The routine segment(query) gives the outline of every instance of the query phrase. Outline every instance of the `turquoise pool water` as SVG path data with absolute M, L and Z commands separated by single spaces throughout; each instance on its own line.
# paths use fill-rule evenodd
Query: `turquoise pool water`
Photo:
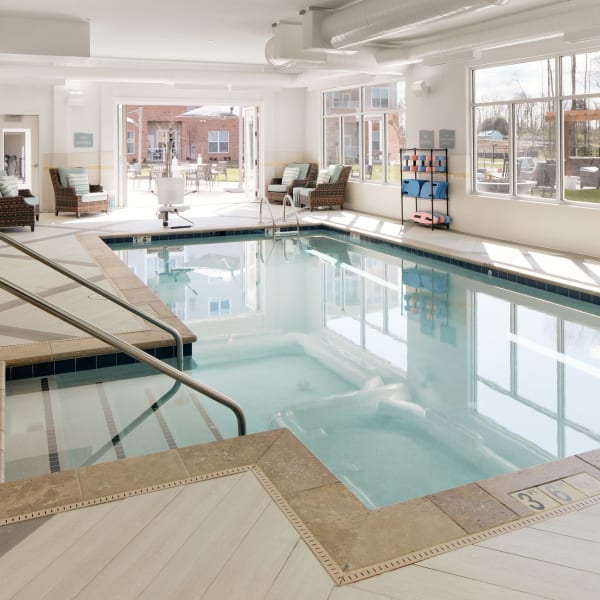
M 600 317 L 596 306 L 393 249 L 329 233 L 314 233 L 273 239 L 228 239 L 114 248 L 121 258 L 198 336 L 189 366 L 190 374 L 235 399 L 246 410 L 249 432 L 287 426 L 368 506 L 378 507 L 600 447 Z M 164 378 L 136 365 L 51 377 L 41 396 L 35 382 L 11 382 L 7 419 L 7 478 L 21 477 L 29 463 L 39 475 L 54 460 L 62 468 L 145 453 L 236 435 L 236 421 L 228 410 L 181 389 L 154 411 L 147 409 L 172 387 Z M 109 439 L 138 419 L 140 423 L 113 445 Z M 56 442 L 49 453 L 49 413 Z

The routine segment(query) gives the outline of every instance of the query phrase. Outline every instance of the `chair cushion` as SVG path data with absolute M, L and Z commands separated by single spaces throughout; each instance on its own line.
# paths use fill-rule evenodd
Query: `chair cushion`
M 294 180 L 298 179 L 299 171 L 299 167 L 293 167 L 288 166 L 284 170 L 282 177 L 282 185 L 288 186 L 293 183 Z
M 70 167 L 68 168 L 59 168 L 58 170 L 59 178 L 60 182 L 63 187 L 70 187 L 68 180 L 68 174 L 86 173 L 86 169 L 83 167 Z
M 327 169 L 323 169 L 319 171 L 316 183 L 319 184 L 325 183 L 329 183 L 331 178 L 331 174 L 329 173 Z
M 302 180 L 306 179 L 308 175 L 308 171 L 310 166 L 309 163 L 289 163 L 287 167 L 298 168 L 298 174 L 296 178 Z
M 303 197 L 309 197 L 311 192 L 314 191 L 315 188 L 299 188 L 300 190 L 300 196 Z
M 267 190 L 271 192 L 287 192 L 289 186 L 288 185 L 276 184 L 270 184 L 267 186 Z
M 343 165 L 339 165 L 335 164 L 337 165 L 330 165 L 327 170 L 330 174 L 330 178 L 329 183 L 337 183 L 343 169 Z
M 90 187 L 88 178 L 87 173 L 72 173 L 68 174 L 68 187 L 74 188 L 76 195 L 84 195 L 90 193 Z
M 81 202 L 93 202 L 100 201 L 108 199 L 108 194 L 105 192 L 94 192 L 81 195 Z
M 13 197 L 18 196 L 18 182 L 16 176 L 0 176 L 0 197 Z
M 37 206 L 39 205 L 39 201 L 36 197 L 32 196 L 27 196 L 29 197 L 24 197 L 24 200 L 26 204 L 33 206 Z

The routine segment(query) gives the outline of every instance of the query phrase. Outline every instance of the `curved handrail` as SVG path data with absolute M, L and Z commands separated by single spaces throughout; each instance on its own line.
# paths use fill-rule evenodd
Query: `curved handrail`
M 0 233 L 0 239 L 15 248 L 71 279 L 90 289 L 140 317 L 152 323 L 172 335 L 176 344 L 177 369 L 183 370 L 184 351 L 183 350 L 183 340 L 181 334 L 175 328 L 152 315 L 132 305 L 118 296 L 93 283 L 64 267 L 55 261 L 50 259 L 15 240 L 4 233 Z
M 299 234 L 300 230 L 300 224 L 297 210 L 292 197 L 290 194 L 285 194 L 283 201 L 283 216 L 284 222 L 286 219 L 286 209 L 285 211 L 286 204 L 286 200 L 288 201 L 294 212 L 297 224 L 297 229 Z
M 245 417 L 242 409 L 236 402 L 216 390 L 204 385 L 185 373 L 148 354 L 144 351 L 122 340 L 89 322 L 74 315 L 38 295 L 28 291 L 16 284 L 10 282 L 4 278 L 0 276 L 0 288 L 5 290 L 91 335 L 120 350 L 133 358 L 158 370 L 176 380 L 209 397 L 233 411 L 236 417 L 238 425 L 238 435 L 245 435 L 246 431 Z
M 266 203 L 272 222 L 272 226 L 273 238 L 275 234 L 275 220 L 271 207 L 270 203 L 267 197 L 261 197 L 261 200 L 259 210 L 259 223 L 262 223 L 262 209 L 263 203 L 267 202 Z

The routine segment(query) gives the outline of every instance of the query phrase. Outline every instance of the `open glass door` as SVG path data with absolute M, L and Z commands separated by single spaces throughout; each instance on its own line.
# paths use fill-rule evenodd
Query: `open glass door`
M 20 188 L 30 189 L 33 195 L 39 196 L 38 133 L 38 115 L 0 115 L 0 121 L 2 132 L 1 140 L 3 159 L 3 168 L 7 174 L 15 176 L 18 180 Z
M 256 107 L 243 107 L 244 133 L 243 146 L 244 150 L 243 173 L 243 182 L 246 199 L 253 200 L 258 197 L 260 188 L 258 164 L 259 137 L 258 132 L 258 111 Z

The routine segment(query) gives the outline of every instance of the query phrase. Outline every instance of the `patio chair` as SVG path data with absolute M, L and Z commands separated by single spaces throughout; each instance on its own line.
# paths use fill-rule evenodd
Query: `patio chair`
M 350 175 L 352 166 L 332 165 L 326 170 L 320 172 L 317 181 L 311 186 L 300 189 L 296 196 L 301 206 L 308 206 L 312 212 L 316 208 L 330 209 L 335 208 L 342 209 L 343 205 L 346 185 Z
M 74 212 L 78 219 L 81 214 L 96 212 L 104 212 L 108 213 L 109 207 L 108 195 L 101 185 L 89 184 L 85 168 L 77 167 L 73 168 L 50 168 L 49 170 L 55 194 L 55 213 L 58 217 L 59 212 Z
M 537 192 L 543 197 L 553 197 L 555 193 L 556 173 L 556 163 L 552 159 L 547 161 L 539 161 L 534 169 L 533 176 L 535 177 L 536 183 L 531 188 L 531 195 Z
M 317 174 L 317 165 L 313 163 L 289 163 L 285 168 L 282 177 L 272 179 L 267 187 L 266 196 L 269 202 L 282 203 L 286 194 L 292 195 L 294 188 L 298 188 L 307 187 L 311 181 L 315 181 Z
M 30 226 L 32 232 L 34 231 L 36 218 L 39 219 L 39 204 L 35 198 L 28 189 L 18 190 L 18 184 L 15 177 L 6 176 L 0 178 L 0 228 L 21 226 L 22 227 Z

